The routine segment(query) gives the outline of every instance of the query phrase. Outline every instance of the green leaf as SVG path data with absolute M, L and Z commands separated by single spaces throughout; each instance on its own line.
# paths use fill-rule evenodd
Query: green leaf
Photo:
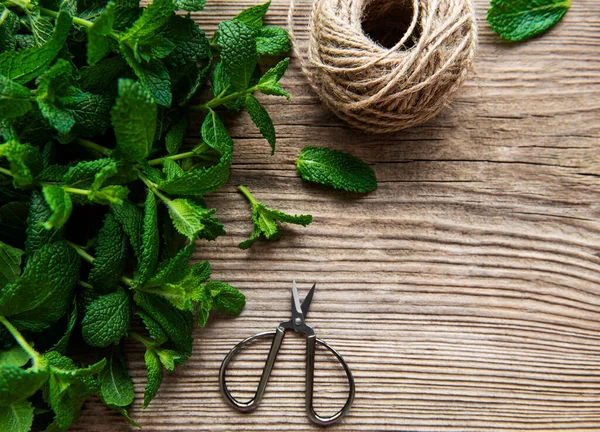
M 103 225 L 98 234 L 97 245 L 95 251 L 96 258 L 92 264 L 92 268 L 89 275 L 88 281 L 94 288 L 96 293 L 103 294 L 109 293 L 118 288 L 126 262 L 127 256 L 127 238 L 122 226 L 112 214 L 108 213 L 105 217 Z
M 280 62 L 274 67 L 265 73 L 259 80 L 256 88 L 263 93 L 268 95 L 283 96 L 290 100 L 290 95 L 280 86 L 279 82 L 287 70 L 289 63 L 289 57 Z
M 44 359 L 47 363 L 51 371 L 47 389 L 44 392 L 44 398 L 56 414 L 54 421 L 47 430 L 66 430 L 75 421 L 79 418 L 82 406 L 85 400 L 100 390 L 100 382 L 91 376 L 99 372 L 107 364 L 105 359 L 87 368 L 79 369 L 70 358 L 65 357 L 54 351 L 50 351 L 44 355 Z
M 79 257 L 72 248 L 61 241 L 44 245 L 30 256 L 20 277 L 15 283 L 7 285 L 0 293 L 0 315 L 11 317 L 14 325 L 19 328 L 35 330 L 40 330 L 62 317 L 68 310 L 72 302 L 74 288 L 79 276 Z
M 109 35 L 111 34 L 114 23 L 115 15 L 115 2 L 109 1 L 102 12 L 94 21 L 92 26 L 87 29 L 88 36 L 87 55 L 88 64 L 93 65 L 100 61 L 109 51 L 110 45 Z
M 120 35 L 120 40 L 126 42 L 143 40 L 144 38 L 153 36 L 166 25 L 175 10 L 175 6 L 172 0 L 154 0 L 143 10 L 142 14 L 131 27 Z
M 151 349 L 147 349 L 144 358 L 148 374 L 148 378 L 144 395 L 144 402 L 141 408 L 146 408 L 154 397 L 155 397 L 162 382 L 164 373 L 163 370 L 162 365 L 158 356 L 155 351 Z
M 113 153 L 115 157 L 124 159 L 133 162 L 146 158 L 151 150 L 156 130 L 157 107 L 149 93 L 139 84 L 127 79 L 120 79 L 119 84 L 119 95 L 115 105 L 111 112 L 111 118 L 117 140 L 117 145 Z
M 142 84 L 150 93 L 157 104 L 167 107 L 171 105 L 172 101 L 171 86 L 171 79 L 167 68 L 162 61 L 156 59 L 152 59 L 148 62 L 141 62 L 135 58 L 135 56 L 131 49 L 125 46 L 120 46 L 123 56 Z
M 0 7 L 0 52 L 5 52 L 14 51 L 16 48 L 16 35 L 20 28 L 20 21 L 19 16 L 10 10 L 3 4 Z
M 145 312 L 139 309 L 135 312 L 142 320 L 145 327 L 154 341 L 159 344 L 165 343 L 168 339 L 168 337 L 160 325 Z
M 225 233 L 218 221 L 212 216 L 216 210 L 208 210 L 195 204 L 189 200 L 180 198 L 167 202 L 170 217 L 173 222 L 174 226 L 179 233 L 187 237 L 190 241 L 194 241 L 198 235 L 207 229 L 206 223 L 217 223 L 221 228 L 219 234 Z
M 101 389 L 100 394 L 105 404 L 120 407 L 125 407 L 130 405 L 134 399 L 134 390 L 132 380 L 127 370 L 125 358 L 121 352 L 114 347 L 107 361 L 107 367 L 98 375 L 101 382 Z
M 188 127 L 189 118 L 184 115 L 169 129 L 165 136 L 165 146 L 168 153 L 170 155 L 176 154 L 181 146 L 185 137 Z
M 73 304 L 73 308 L 70 313 L 66 331 L 64 335 L 57 342 L 50 350 L 56 351 L 63 355 L 66 354 L 68 344 L 72 333 L 76 324 L 78 315 L 77 308 L 77 302 L 74 298 Z
M 60 12 L 57 17 L 54 31 L 50 40 L 41 46 L 23 50 L 7 52 L 0 54 L 0 74 L 11 80 L 21 84 L 27 83 L 38 76 L 43 72 L 54 59 L 63 47 L 68 36 L 71 24 L 71 17 L 66 12 Z
M 0 351 L 0 367 L 8 366 L 15 367 L 21 367 L 25 365 L 29 362 L 30 358 L 29 354 L 20 346 L 16 345 L 5 351 Z
M 52 211 L 46 202 L 42 193 L 38 191 L 32 191 L 27 220 L 27 236 L 25 246 L 27 256 L 31 256 L 35 252 L 39 250 L 46 245 L 62 239 L 62 230 L 47 230 L 43 227 L 43 223 L 51 217 Z
M 203 141 L 215 150 L 219 151 L 222 155 L 231 154 L 234 144 L 226 128 L 214 110 L 210 110 L 203 123 L 201 130 Z
M 13 176 L 13 185 L 18 188 L 29 186 L 33 183 L 35 176 L 42 170 L 42 156 L 38 149 L 26 143 L 20 143 L 14 140 L 10 140 L 0 146 L 0 157 L 3 156 L 8 159 L 11 172 Z
M 111 205 L 110 208 L 111 213 L 121 225 L 124 231 L 127 236 L 136 256 L 138 259 L 142 254 L 142 227 L 143 213 L 138 207 L 129 201 L 125 201 L 119 205 Z
M 129 332 L 131 307 L 129 294 L 124 289 L 120 288 L 116 292 L 101 296 L 92 302 L 88 307 L 85 316 L 82 321 L 82 334 L 84 339 L 89 345 L 103 347 L 118 343 L 122 337 L 127 336 Z
M 14 283 L 18 278 L 21 272 L 21 262 L 24 251 L 13 247 L 2 242 L 0 242 L 0 287 L 4 287 L 7 283 Z
M 7 119 L 19 117 L 25 114 L 32 108 L 31 101 L 31 91 L 27 88 L 1 75 L 0 76 L 0 119 Z
M 308 146 L 301 151 L 300 155 L 296 161 L 297 173 L 305 180 L 322 184 L 338 189 L 353 192 L 366 193 L 374 190 L 378 187 L 375 175 L 372 169 L 365 163 L 359 159 L 347 153 L 335 150 L 332 150 L 321 147 L 314 147 Z
M 31 402 L 24 400 L 0 407 L 0 430 L 14 432 L 28 432 L 33 424 L 34 412 Z
M 192 336 L 193 324 L 191 312 L 181 311 L 172 306 L 167 300 L 156 295 L 148 294 L 137 292 L 134 296 L 134 300 L 138 307 L 140 308 L 161 327 L 173 344 L 175 349 L 187 358 L 191 355 L 193 341 Z
M 206 0 L 175 0 L 175 5 L 177 9 L 180 9 L 193 12 L 203 10 L 205 6 Z
M 157 214 L 157 207 L 155 198 L 153 192 L 148 192 L 145 203 L 145 208 L 143 222 L 143 229 L 141 253 L 138 259 L 138 266 L 136 278 L 138 284 L 143 285 L 154 273 L 158 262 L 159 240 Z
M 212 298 L 212 310 L 232 315 L 239 315 L 245 306 L 246 300 L 245 296 L 235 288 L 232 286 L 223 282 L 217 281 L 210 281 L 206 286 Z
M 491 25 L 492 29 L 504 39 L 511 41 L 520 41 L 537 36 L 545 32 L 551 28 L 561 20 L 568 10 L 571 4 L 571 0 L 491 0 L 491 7 L 488 11 L 487 16 L 487 21 Z
M 0 368 L 0 406 L 14 403 L 26 399 L 38 391 L 43 384 L 48 380 L 48 373 L 44 370 L 22 369 L 18 367 L 10 366 L 4 366 Z
M 262 27 L 263 23 L 263 19 L 270 6 L 271 1 L 269 1 L 261 5 L 253 6 L 239 13 L 234 19 L 235 20 L 243 23 L 253 30 L 258 30 Z
M 127 65 L 126 61 L 120 56 L 109 57 L 92 66 L 80 68 L 80 74 L 79 83 L 83 91 L 99 94 L 117 95 L 118 87 L 118 79 L 123 73 Z
M 268 240 L 275 240 L 279 238 L 280 234 L 278 222 L 282 222 L 300 225 L 305 227 L 312 222 L 312 215 L 290 215 L 277 210 L 273 210 L 262 203 L 257 201 L 245 186 L 239 186 L 238 188 L 251 203 L 252 211 L 252 220 L 254 224 L 254 229 L 249 239 L 239 244 L 240 249 L 248 249 L 262 234 Z
M 169 66 L 182 66 L 192 62 L 196 63 L 200 60 L 210 58 L 210 43 L 205 34 L 191 18 L 173 15 L 170 19 L 163 33 L 166 38 L 172 42 L 175 46 L 169 55 L 165 60 Z
M 291 48 L 291 43 L 287 31 L 281 27 L 273 26 L 267 26 L 259 29 L 256 38 L 257 50 L 260 55 L 280 55 L 289 52 Z
M 246 108 L 252 120 L 271 147 L 272 151 L 272 156 L 275 152 L 276 140 L 275 129 L 271 118 L 266 110 L 260 102 L 253 95 L 249 94 L 246 97 Z
M 232 88 L 239 91 L 247 90 L 248 86 L 259 58 L 256 46 L 256 43 L 252 29 L 240 21 L 224 21 L 219 26 L 219 34 L 218 43 L 224 68 L 230 80 Z
M 60 229 L 68 220 L 71 214 L 73 207 L 69 194 L 61 187 L 57 186 L 43 186 L 42 191 L 45 199 L 52 212 L 50 217 L 47 221 L 43 223 L 44 228 L 48 230 L 55 229 Z
M 194 242 L 191 242 L 177 253 L 175 257 L 167 259 L 160 263 L 155 275 L 144 285 L 148 287 L 159 286 L 169 282 L 175 282 L 183 277 L 196 246 Z

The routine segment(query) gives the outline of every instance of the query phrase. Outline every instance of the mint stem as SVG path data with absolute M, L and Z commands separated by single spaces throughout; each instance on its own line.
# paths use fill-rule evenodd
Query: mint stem
M 76 244 L 69 241 L 66 241 L 68 245 L 75 249 L 75 250 L 78 254 L 82 258 L 86 261 L 91 264 L 95 261 L 95 258 L 88 253 L 86 252 L 84 248 Z
M 194 105 L 190 105 L 189 108 L 196 111 L 201 110 L 209 110 L 224 104 L 230 101 L 240 98 L 249 94 L 253 93 L 258 90 L 258 86 L 254 86 L 245 90 L 236 92 L 224 97 L 220 96 L 220 95 L 216 97 L 204 104 Z
M 88 140 L 84 139 L 77 139 L 76 142 L 80 145 L 84 147 L 102 154 L 103 155 L 108 157 L 112 155 L 112 150 L 107 148 Z
M 18 330 L 4 317 L 0 315 L 0 321 L 7 329 L 18 343 L 28 355 L 32 358 L 33 362 L 34 370 L 40 358 L 40 354 L 36 351 L 27 342 Z
M 174 161 L 177 160 L 183 159 L 195 156 L 198 154 L 196 151 L 188 151 L 190 152 L 186 152 L 174 155 L 167 156 L 150 160 L 148 162 L 149 165 L 153 166 L 162 164 L 164 161 L 169 159 Z
M 239 185 L 238 188 L 238 189 L 249 201 L 253 206 L 258 204 L 258 202 L 252 194 L 247 188 L 247 187 L 243 185 Z
M 13 177 L 13 173 L 11 171 L 4 168 L 0 168 L 0 173 L 4 174 L 8 176 Z
M 157 185 L 151 181 L 140 171 L 136 169 L 138 172 L 138 176 L 140 180 L 146 184 L 146 185 L 151 191 L 153 193 L 164 202 L 168 205 L 171 201 L 170 199 L 161 193 L 158 189 Z
M 143 337 L 137 333 L 135 332 L 131 332 L 129 335 L 129 336 L 145 345 L 145 346 L 149 348 L 153 346 L 152 342 Z

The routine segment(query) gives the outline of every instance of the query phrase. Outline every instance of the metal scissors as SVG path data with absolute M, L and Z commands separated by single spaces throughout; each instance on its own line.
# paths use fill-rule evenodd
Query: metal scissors
M 355 393 L 355 383 L 351 370 L 341 355 L 333 348 L 325 342 L 317 338 L 313 329 L 304 323 L 312 300 L 316 284 L 312 288 L 301 304 L 295 280 L 293 281 L 292 290 L 292 316 L 290 321 L 282 322 L 275 330 L 257 334 L 246 339 L 237 344 L 225 357 L 220 368 L 219 379 L 221 391 L 228 403 L 233 407 L 242 412 L 248 412 L 254 410 L 259 404 L 263 396 L 286 331 L 290 330 L 304 335 L 306 340 L 306 409 L 309 419 L 317 425 L 326 426 L 335 423 L 347 412 L 353 401 Z M 313 404 L 315 353 L 317 343 L 333 353 L 344 369 L 348 380 L 349 388 L 349 394 L 344 406 L 335 414 L 329 417 L 320 415 L 315 412 Z M 265 338 L 273 336 L 271 347 L 254 397 L 247 402 L 240 402 L 231 395 L 227 387 L 226 378 L 227 367 L 232 359 L 243 347 L 260 338 Z

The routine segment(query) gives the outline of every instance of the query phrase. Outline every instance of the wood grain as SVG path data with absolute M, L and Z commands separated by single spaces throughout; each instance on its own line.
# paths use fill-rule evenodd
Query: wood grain
M 473 72 L 453 104 L 427 125 L 390 136 L 368 135 L 349 128 L 326 110 L 312 93 L 295 58 L 283 83 L 292 95 L 292 102 L 263 96 L 278 131 L 278 150 L 275 157 L 245 114 L 228 120 L 236 143 L 235 164 L 228 186 L 207 198 L 229 230 L 229 236 L 199 247 L 197 259 L 210 259 L 216 277 L 240 287 L 249 299 L 240 318 L 213 320 L 205 330 L 197 329 L 194 354 L 188 364 L 167 377 L 157 399 L 144 411 L 139 409 L 146 378 L 140 348 L 133 346 L 128 354 L 137 396 L 132 415 L 146 431 L 314 430 L 304 414 L 303 340 L 288 336 L 262 405 L 253 414 L 241 415 L 228 407 L 218 393 L 217 373 L 221 360 L 235 343 L 254 333 L 271 329 L 289 316 L 290 282 L 295 277 L 304 291 L 315 281 L 319 284 L 308 321 L 321 337 L 338 349 L 351 365 L 357 382 L 356 401 L 347 418 L 331 430 L 466 431 L 600 430 L 600 3 L 595 0 L 576 0 L 563 21 L 542 38 L 519 44 L 506 44 L 493 34 L 484 19 L 488 2 L 477 0 L 481 44 Z M 303 183 L 295 174 L 293 160 L 307 143 L 348 150 L 372 164 L 381 183 L 377 192 L 358 197 Z M 249 252 L 239 250 L 236 245 L 252 231 L 247 204 L 234 188 L 244 183 L 262 200 L 284 211 L 312 213 L 316 221 L 307 228 L 287 228 L 278 244 L 259 243 Z M 345 391 L 342 371 L 321 351 L 318 360 L 318 406 L 328 413 L 341 405 Z M 265 343 L 244 354 L 231 378 L 236 392 L 253 389 L 261 370 L 267 348 Z M 74 431 L 128 431 L 119 416 L 91 400 Z M 210 0 L 206 11 L 194 17 L 210 33 L 220 21 L 255 2 L 251 0 Z M 287 0 L 275 0 L 268 23 L 284 25 L 287 12 Z M 307 22 L 307 0 L 297 12 L 299 26 Z

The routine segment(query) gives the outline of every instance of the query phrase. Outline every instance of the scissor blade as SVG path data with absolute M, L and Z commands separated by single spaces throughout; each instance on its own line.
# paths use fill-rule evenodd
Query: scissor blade
M 315 282 L 303 301 L 301 307 L 304 319 L 306 317 L 311 304 L 315 289 L 316 285 L 316 283 Z
M 294 317 L 298 316 L 302 316 L 303 314 L 302 306 L 301 306 L 298 292 L 295 279 L 294 281 L 293 279 L 292 292 L 292 305 L 293 315 Z

